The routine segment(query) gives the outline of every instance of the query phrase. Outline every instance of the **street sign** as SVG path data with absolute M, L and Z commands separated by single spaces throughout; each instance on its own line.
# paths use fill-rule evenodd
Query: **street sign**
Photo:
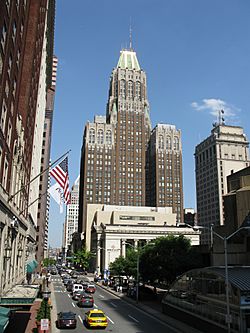
M 49 329 L 49 319 L 41 319 L 41 330 L 46 331 L 50 330 Z

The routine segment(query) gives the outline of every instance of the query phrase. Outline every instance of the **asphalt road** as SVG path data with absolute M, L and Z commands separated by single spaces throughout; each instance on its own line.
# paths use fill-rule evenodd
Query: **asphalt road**
M 94 307 L 103 310 L 108 318 L 108 326 L 105 330 L 106 332 L 123 333 L 150 333 L 154 332 L 161 333 L 176 333 L 177 331 L 169 326 L 165 323 L 158 320 L 146 313 L 116 296 L 111 294 L 107 291 L 97 286 L 97 289 L 94 295 Z M 96 332 L 101 330 L 98 329 L 88 329 L 84 324 L 84 315 L 90 308 L 79 308 L 76 304 L 76 302 L 72 300 L 71 296 L 66 290 L 61 280 L 60 276 L 53 276 L 52 280 L 56 304 L 57 312 L 64 311 L 72 311 L 76 313 L 77 317 L 77 328 L 71 331 L 75 333 L 81 333 L 87 331 Z M 55 332 L 64 332 L 66 331 L 57 329 Z

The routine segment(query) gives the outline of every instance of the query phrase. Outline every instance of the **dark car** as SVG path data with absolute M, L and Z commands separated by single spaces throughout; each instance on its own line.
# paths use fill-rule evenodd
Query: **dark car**
M 92 295 L 91 295 L 84 293 L 80 298 L 77 303 L 78 306 L 81 307 L 93 307 L 94 303 L 94 299 L 93 299 Z
M 58 312 L 57 323 L 57 327 L 60 328 L 76 328 L 77 322 L 76 318 L 76 314 L 72 312 L 60 312 L 59 314 Z
M 75 291 L 73 294 L 72 299 L 76 301 L 78 301 L 84 293 L 84 291 L 80 291 L 82 290 L 78 291 Z

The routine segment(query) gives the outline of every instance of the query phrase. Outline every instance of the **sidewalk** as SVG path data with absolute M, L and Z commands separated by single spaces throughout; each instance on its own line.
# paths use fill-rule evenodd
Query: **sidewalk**
M 120 292 L 118 292 L 111 288 L 107 286 L 103 286 L 100 282 L 95 283 L 100 287 L 115 295 L 119 297 L 126 302 L 127 302 L 156 318 L 166 323 L 176 330 L 176 333 L 200 333 L 203 331 L 200 331 L 184 323 L 162 313 L 161 301 L 162 295 L 158 295 L 157 300 L 147 301 L 139 301 L 139 303 L 138 303 L 133 299 Z

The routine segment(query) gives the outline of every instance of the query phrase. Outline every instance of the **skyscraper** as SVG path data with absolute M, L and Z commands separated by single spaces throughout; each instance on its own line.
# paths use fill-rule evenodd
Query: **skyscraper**
M 71 243 L 73 233 L 77 232 L 78 228 L 78 221 L 79 201 L 79 180 L 80 176 L 78 176 L 78 177 L 74 183 L 71 190 L 71 199 L 70 204 L 67 205 L 66 212 L 65 226 L 64 231 L 65 235 L 64 236 L 65 243 L 64 245 L 66 253 Z
M 45 170 L 49 167 L 51 146 L 53 120 L 54 104 L 56 85 L 56 80 L 58 60 L 56 56 L 52 56 L 51 70 L 48 72 L 46 88 L 46 96 L 45 117 L 43 125 L 42 142 L 42 150 L 40 145 L 41 151 L 41 171 Z M 39 179 L 39 194 L 40 198 L 38 202 L 37 221 L 38 230 L 36 239 L 37 243 L 36 250 L 36 257 L 39 263 L 40 264 L 46 255 L 46 251 L 48 250 L 48 232 L 49 210 L 49 196 L 47 190 L 50 184 L 50 181 L 48 172 L 45 172 Z
M 3 224 L 0 230 L 0 290 L 0 296 L 7 290 L 12 288 L 15 284 L 25 280 L 28 274 L 33 274 L 37 264 L 35 260 L 37 221 L 37 201 L 39 193 L 39 179 L 33 180 L 41 170 L 41 149 L 46 99 L 46 71 L 49 67 L 48 62 L 52 62 L 47 46 L 53 51 L 53 34 L 49 28 L 49 20 L 54 20 L 55 10 L 55 0 L 31 0 L 9 1 L 0 2 L 0 105 L 0 219 Z
M 146 197 L 147 206 L 166 207 L 172 207 L 173 213 L 177 213 L 177 223 L 183 223 L 183 198 L 182 165 L 181 131 L 176 129 L 175 125 L 162 124 L 158 124 L 153 130 L 151 134 L 148 151 L 148 178 L 147 176 L 148 183 Z
M 249 144 L 242 127 L 225 125 L 224 123 L 218 123 L 212 130 L 210 136 L 196 146 L 195 151 L 196 194 L 197 196 L 197 214 L 198 224 L 208 227 L 212 224 L 216 226 L 224 225 L 223 202 L 223 195 L 227 193 L 227 176 L 250 165 L 248 148 Z M 209 233 L 204 233 L 204 237 L 202 239 L 203 243 L 209 243 Z
M 130 50 L 122 50 L 116 67 L 112 71 L 109 87 L 108 103 L 106 109 L 106 116 L 95 116 L 94 121 L 86 123 L 83 140 L 81 159 L 79 215 L 79 232 L 85 232 L 86 216 L 86 208 L 88 203 L 97 203 L 122 206 L 144 206 L 148 205 L 173 206 L 173 201 L 170 197 L 170 185 L 164 198 L 154 195 L 150 197 L 150 192 L 153 188 L 155 194 L 158 190 L 158 169 L 151 167 L 149 163 L 156 163 L 150 159 L 151 154 L 148 149 L 155 150 L 154 155 L 158 155 L 158 149 L 153 142 L 149 145 L 151 133 L 151 123 L 149 115 L 149 104 L 147 96 L 147 82 L 145 70 L 141 69 L 135 52 L 130 46 Z M 180 141 L 180 135 L 174 127 L 167 126 L 172 139 L 177 136 Z M 181 213 L 182 198 L 175 210 Z M 152 135 L 158 132 L 163 127 L 158 125 Z M 169 179 L 170 173 L 168 173 L 168 178 L 170 183 L 175 177 Z M 181 145 L 178 140 L 178 153 Z M 178 180 L 181 184 L 182 179 L 179 175 Z M 174 165 L 181 163 L 181 158 Z M 153 178 L 149 179 L 152 174 Z

